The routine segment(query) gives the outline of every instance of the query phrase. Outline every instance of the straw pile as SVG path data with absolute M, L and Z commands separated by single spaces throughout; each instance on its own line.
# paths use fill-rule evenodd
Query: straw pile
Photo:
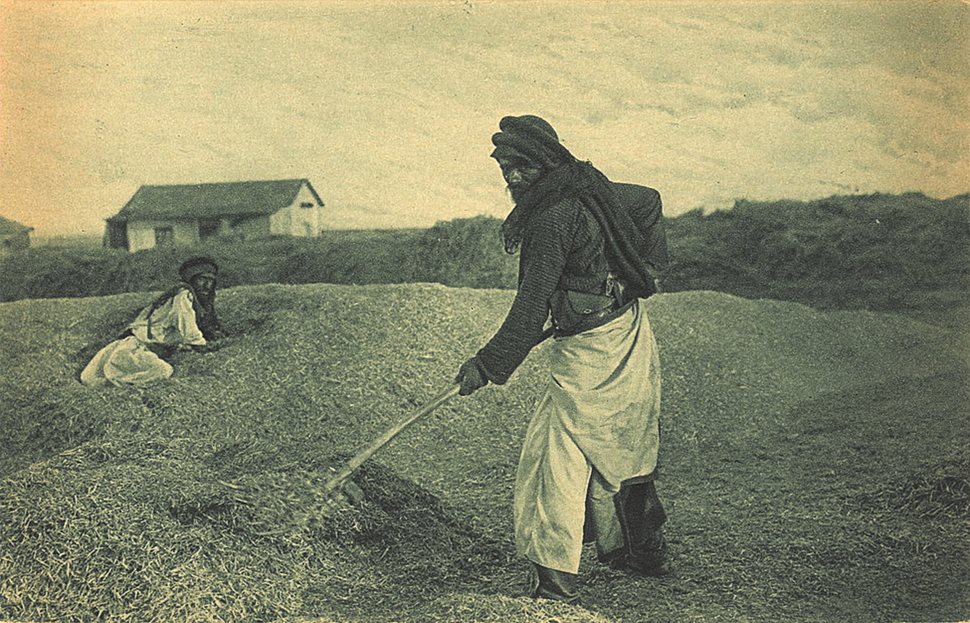
M 681 576 L 646 588 L 633 580 L 584 561 L 584 609 L 523 599 L 523 566 L 512 551 L 510 498 L 519 441 L 544 380 L 545 349 L 540 347 L 507 386 L 452 401 L 402 435 L 353 477 L 365 494 L 359 504 L 319 494 L 324 483 L 358 448 L 450 384 L 458 365 L 498 328 L 511 293 L 418 286 L 250 286 L 223 291 L 217 301 L 234 339 L 216 353 L 179 355 L 172 380 L 144 389 L 84 388 L 75 380 L 94 344 L 117 332 L 152 293 L 0 304 L 0 356 L 10 364 L 0 380 L 2 447 L 0 497 L 0 618 L 71 621 L 511 621 L 636 621 L 644 617 L 695 620 L 709 614 L 769 621 L 815 607 L 821 620 L 848 612 L 836 602 L 820 600 L 809 587 L 827 585 L 868 617 L 948 619 L 966 606 L 945 596 L 961 573 L 960 488 L 950 480 L 949 497 L 915 510 L 898 497 L 899 487 L 934 490 L 952 471 L 954 451 L 967 437 L 956 412 L 967 405 L 951 381 L 967 367 L 947 332 L 890 316 L 867 313 L 823 313 L 798 305 L 699 292 L 657 296 L 648 304 L 664 367 L 664 495 L 671 515 L 670 537 Z M 941 586 L 935 605 L 905 612 L 887 588 L 899 584 L 885 569 L 905 575 L 917 568 Z M 934 421 L 927 424 L 899 393 L 913 387 L 934 389 Z M 818 561 L 841 548 L 859 557 L 856 577 Z M 930 513 L 937 525 L 920 536 L 912 529 Z M 855 525 L 850 514 L 873 511 L 876 523 Z M 890 396 L 896 411 L 866 409 Z M 886 434 L 873 434 L 873 417 L 880 418 Z

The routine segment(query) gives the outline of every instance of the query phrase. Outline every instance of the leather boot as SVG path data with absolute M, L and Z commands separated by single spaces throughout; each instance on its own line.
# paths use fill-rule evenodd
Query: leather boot
M 662 529 L 657 528 L 646 541 L 642 543 L 633 551 L 618 559 L 622 564 L 622 569 L 633 574 L 649 577 L 662 577 L 670 574 L 672 570 L 667 557 L 667 548 Z
M 577 604 L 579 600 L 577 585 L 577 575 L 552 569 L 534 563 L 530 576 L 530 596 L 534 598 L 542 598 L 560 601 L 571 604 Z
M 623 553 L 613 557 L 610 563 L 612 567 L 649 577 L 656 577 L 668 575 L 671 571 L 667 558 L 667 547 L 662 528 L 666 515 L 655 489 L 654 481 L 650 480 L 645 482 L 624 483 L 619 493 L 614 496 L 617 514 L 624 535 L 624 544 Z

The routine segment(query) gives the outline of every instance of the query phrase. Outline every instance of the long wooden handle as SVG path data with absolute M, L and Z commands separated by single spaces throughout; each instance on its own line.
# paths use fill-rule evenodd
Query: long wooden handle
M 459 393 L 460 385 L 456 383 L 436 396 L 422 407 L 386 431 L 348 461 L 346 465 L 332 478 L 324 486 L 322 492 L 324 496 L 328 496 L 339 487 L 367 460 L 402 431 L 417 420 L 427 415 Z M 536 345 L 546 340 L 554 334 L 554 327 L 550 326 L 542 334 Z
M 417 420 L 429 414 L 437 408 L 458 394 L 461 385 L 455 384 L 439 394 L 426 404 L 386 431 L 348 461 L 341 471 L 325 484 L 322 492 L 326 497 L 334 491 L 367 460 L 402 431 Z

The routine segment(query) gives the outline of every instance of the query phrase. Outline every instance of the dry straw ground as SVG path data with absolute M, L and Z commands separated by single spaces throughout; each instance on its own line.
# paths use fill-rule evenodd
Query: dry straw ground
M 664 379 L 663 475 L 659 490 L 669 506 L 669 535 L 677 574 L 661 580 L 634 579 L 602 567 L 586 552 L 581 608 L 524 599 L 523 564 L 512 551 L 510 497 L 519 441 L 543 382 L 544 349 L 536 351 L 508 385 L 454 400 L 405 433 L 364 467 L 356 480 L 366 495 L 360 504 L 320 499 L 320 485 L 353 451 L 446 386 L 459 363 L 495 331 L 510 301 L 511 292 L 416 286 L 245 286 L 222 291 L 218 304 L 235 337 L 218 353 L 181 355 L 172 380 L 146 389 L 85 389 L 75 377 L 97 342 L 115 334 L 152 293 L 81 299 L 27 300 L 0 305 L 0 444 L 0 618 L 69 621 L 532 622 L 958 620 L 970 617 L 967 359 L 955 333 L 898 316 L 865 312 L 822 312 L 796 304 L 699 291 L 659 295 L 647 304 L 661 350 Z

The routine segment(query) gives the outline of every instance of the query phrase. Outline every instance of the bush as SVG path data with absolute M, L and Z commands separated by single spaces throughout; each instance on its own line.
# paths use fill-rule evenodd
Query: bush
M 421 236 L 420 230 L 375 230 L 371 231 L 333 232 L 313 244 L 304 245 L 284 261 L 278 276 L 279 283 L 309 283 L 365 284 L 431 281 L 415 258 L 416 248 Z
M 786 299 L 821 306 L 897 309 L 903 300 L 908 308 L 915 298 L 931 298 L 934 291 L 953 290 L 968 293 L 970 282 L 970 194 L 939 201 L 914 193 L 896 196 L 880 195 L 836 197 L 810 202 L 763 202 L 737 201 L 733 209 L 704 215 L 699 209 L 667 221 L 671 263 L 663 279 L 668 290 L 711 289 L 747 296 Z
M 417 262 L 426 272 L 427 280 L 455 287 L 492 288 L 512 288 L 516 287 L 517 258 L 505 253 L 501 241 L 501 221 L 492 217 L 480 216 L 438 223 L 422 234 L 418 241 Z
M 737 202 L 731 210 L 709 213 L 696 210 L 667 220 L 671 263 L 662 276 L 666 291 L 715 290 L 753 298 L 777 298 L 820 306 L 893 310 L 952 307 L 953 298 L 964 304 L 970 287 L 970 194 L 940 201 L 915 193 L 900 195 L 838 196 L 816 201 Z M 179 263 L 190 256 L 206 252 L 222 265 L 221 287 L 274 282 L 357 284 L 435 282 L 454 287 L 515 288 L 518 258 L 504 253 L 500 239 L 500 219 L 482 216 L 437 223 L 429 229 L 331 231 L 316 239 L 273 238 L 247 241 L 216 240 L 206 246 L 148 250 L 130 254 L 114 250 L 41 247 L 10 256 L 0 262 L 0 301 L 34 298 L 96 296 L 132 291 L 161 290 L 170 286 Z

